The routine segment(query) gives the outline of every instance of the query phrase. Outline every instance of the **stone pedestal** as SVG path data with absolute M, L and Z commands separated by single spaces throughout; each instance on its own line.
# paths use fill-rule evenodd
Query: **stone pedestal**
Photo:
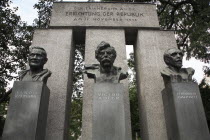
M 167 85 L 166 89 L 163 90 L 163 99 L 165 114 L 168 137 L 169 140 L 209 140 L 210 138 L 206 119 L 200 94 L 199 89 L 196 83 L 190 82 L 183 82 L 179 83 L 172 83 Z
M 3 140 L 45 140 L 45 135 L 47 116 L 48 107 L 49 99 L 49 94 L 50 96 L 49 89 L 41 82 L 15 82 L 14 85 L 10 100 L 8 112 L 4 128 L 3 135 Z
M 93 140 L 125 140 L 126 135 L 128 135 L 126 131 L 125 130 L 125 112 L 124 101 L 123 84 L 102 83 L 98 84 L 94 84 L 93 102 L 93 123 L 92 121 L 93 127 Z
M 165 123 L 163 104 L 161 92 L 164 88 L 164 83 L 161 76 L 160 72 L 165 66 L 163 58 L 164 51 L 170 48 L 177 47 L 176 42 L 173 31 L 143 30 L 139 30 L 138 33 L 136 45 L 134 46 L 135 62 L 137 77 L 136 75 L 137 82 L 137 86 L 139 102 L 141 135 L 143 140 L 167 140 L 167 135 Z
M 111 46 L 115 47 L 117 54 L 116 61 L 115 59 L 114 65 L 118 67 L 121 67 L 123 71 L 127 71 L 127 66 L 125 36 L 125 31 L 122 29 L 87 29 L 86 32 L 86 42 L 85 47 L 86 45 L 85 56 L 85 64 L 96 64 L 98 63 L 96 59 L 95 60 L 95 55 L 94 53 L 97 46 L 99 44 L 103 41 L 110 43 Z M 95 84 L 93 79 L 88 79 L 85 75 L 84 82 L 83 104 L 82 125 L 82 139 L 85 140 L 92 140 L 93 128 L 93 123 L 92 125 L 93 119 L 93 88 L 94 84 Z M 125 137 L 126 140 L 131 140 L 131 135 L 130 114 L 130 106 L 129 101 L 128 84 L 128 80 L 126 79 L 121 81 L 124 85 L 123 92 L 124 96 L 124 100 L 123 102 L 125 109 L 125 130 L 127 134 Z

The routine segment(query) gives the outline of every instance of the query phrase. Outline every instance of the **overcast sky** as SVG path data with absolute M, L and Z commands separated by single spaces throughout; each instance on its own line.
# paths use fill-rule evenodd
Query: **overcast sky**
M 22 20 L 27 22 L 28 24 L 32 24 L 34 19 L 37 18 L 37 12 L 33 7 L 34 4 L 38 2 L 38 0 L 11 0 L 13 1 L 12 6 L 17 7 L 19 7 L 17 14 L 20 15 Z M 201 81 L 204 75 L 203 71 L 202 70 L 204 65 L 210 67 L 210 64 L 206 64 L 202 62 L 198 61 L 200 60 L 196 60 L 193 58 L 189 60 L 191 61 L 186 61 L 184 58 L 183 67 L 191 67 L 195 69 L 195 73 L 193 77 L 199 82 Z M 74 2 L 75 1 L 84 2 L 88 0 L 72 0 L 74 1 L 69 0 L 68 1 Z M 132 51 L 131 47 L 126 47 L 128 48 L 127 51 L 128 51 L 127 55 Z M 65 0 L 63 1 L 67 1 L 67 0 Z M 96 0 L 98 1 L 100 0 Z

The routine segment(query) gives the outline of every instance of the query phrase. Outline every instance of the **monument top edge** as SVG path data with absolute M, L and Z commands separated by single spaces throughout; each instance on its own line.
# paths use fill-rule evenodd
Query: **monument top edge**
M 139 4 L 152 5 L 156 5 L 154 3 L 150 3 L 138 2 L 82 2 L 70 1 L 66 1 L 60 2 L 61 1 L 57 2 L 53 2 L 56 3 L 84 3 L 88 4 L 92 3 L 90 4 L 96 3 L 94 4 L 105 3 L 103 4 L 108 3 L 111 4 L 109 3 L 116 4 Z

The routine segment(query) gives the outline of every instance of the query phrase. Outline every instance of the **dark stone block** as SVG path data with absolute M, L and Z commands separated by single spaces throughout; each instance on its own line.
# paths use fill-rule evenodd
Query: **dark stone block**
M 123 84 L 122 84 L 103 83 L 99 84 L 98 83 L 94 85 L 93 112 L 93 140 L 125 140 L 125 134 L 126 136 L 125 127 L 125 122 L 124 99 L 124 95 L 123 88 L 124 90 Z
M 196 83 L 190 82 L 183 82 L 179 83 L 172 83 L 168 84 L 166 88 L 162 91 L 163 97 L 164 108 L 165 114 L 166 122 L 168 137 L 169 140 L 210 140 L 210 136 L 209 133 L 206 119 L 202 102 L 200 94 L 199 89 Z
M 50 93 L 49 90 L 43 82 L 26 82 L 18 81 L 20 82 L 15 82 L 14 85 L 10 100 L 9 107 L 5 124 L 3 134 L 3 140 L 44 140 L 45 136 L 46 124 L 48 108 L 49 98 Z

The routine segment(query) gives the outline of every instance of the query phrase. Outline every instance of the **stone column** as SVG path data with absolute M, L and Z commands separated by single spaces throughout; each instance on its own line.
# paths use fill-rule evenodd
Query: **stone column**
M 117 57 L 114 64 L 115 66 L 122 67 L 122 70 L 127 71 L 126 47 L 125 40 L 125 33 L 123 29 L 87 29 L 86 32 L 86 39 L 85 48 L 86 46 L 85 55 L 85 64 L 94 64 L 98 63 L 96 59 L 95 58 L 95 50 L 98 44 L 102 41 L 108 42 L 111 46 L 115 47 L 117 53 Z M 93 111 L 92 113 L 93 108 L 92 103 L 93 105 L 93 86 L 94 80 L 90 79 L 88 79 L 86 75 L 83 81 L 85 81 L 84 85 L 83 102 L 83 112 L 82 117 L 83 115 L 82 121 L 83 119 L 82 128 L 82 139 L 85 140 L 92 140 L 92 119 Z M 126 130 L 127 136 L 126 140 L 130 140 L 131 138 L 130 114 L 129 96 L 128 93 L 128 81 L 126 80 L 122 80 L 121 83 L 123 83 L 125 88 L 124 89 L 124 94 L 125 99 L 124 103 L 125 105 Z
M 50 90 L 50 100 L 49 104 L 48 115 L 46 135 L 46 140 L 67 140 L 68 132 L 68 123 L 69 117 L 68 112 L 70 112 L 70 106 L 72 91 L 71 86 L 72 88 L 72 83 L 73 61 L 73 56 L 74 48 L 73 50 L 72 29 L 40 29 L 35 31 L 32 46 L 40 46 L 47 50 L 48 57 L 48 61 L 45 67 L 52 71 L 52 75 L 48 80 L 47 84 Z
M 163 104 L 161 92 L 164 88 L 164 84 L 160 72 L 165 66 L 164 60 L 163 59 L 163 55 L 164 51 L 168 48 L 177 47 L 173 31 L 146 30 L 139 30 L 138 33 L 136 44 L 134 48 L 135 56 L 135 60 L 137 76 L 137 84 L 140 112 L 141 135 L 143 140 L 167 140 L 167 135 L 165 121 L 163 108 Z

